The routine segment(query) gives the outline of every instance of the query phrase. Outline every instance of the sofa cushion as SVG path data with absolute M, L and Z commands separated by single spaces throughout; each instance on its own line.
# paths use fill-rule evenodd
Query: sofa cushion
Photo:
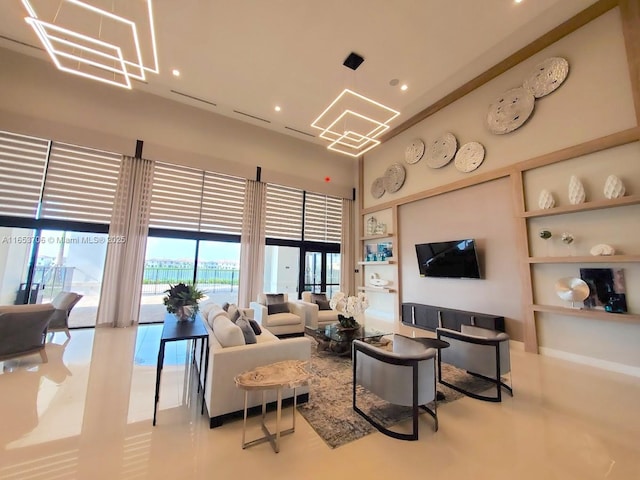
M 268 315 L 279 314 L 284 313 L 288 313 L 290 312 L 289 307 L 287 303 L 279 303 L 275 304 L 271 304 L 267 305 Z
M 279 314 L 268 315 L 268 318 L 262 322 L 264 326 L 271 327 L 269 326 L 290 325 L 300 324 L 302 320 L 299 316 L 292 313 L 277 313 Z
M 245 344 L 254 344 L 257 342 L 256 335 L 249 323 L 248 319 L 243 316 L 240 316 L 235 323 L 241 330 L 243 334 L 244 338 Z
M 244 345 L 245 341 L 244 335 L 242 329 L 231 321 L 226 315 L 216 315 L 213 319 L 212 328 L 214 335 L 222 347 L 228 347 Z
M 328 301 L 323 301 L 319 300 L 315 302 L 318 306 L 320 311 L 321 310 L 331 310 L 330 302 Z
M 338 320 L 338 312 L 333 310 L 322 310 L 318 312 L 318 321 L 323 323 L 332 322 L 337 322 Z
M 216 317 L 221 315 L 226 317 L 227 313 L 218 305 L 214 305 L 213 307 L 209 309 L 209 311 L 206 316 L 206 320 L 208 325 L 213 331 L 213 322 Z

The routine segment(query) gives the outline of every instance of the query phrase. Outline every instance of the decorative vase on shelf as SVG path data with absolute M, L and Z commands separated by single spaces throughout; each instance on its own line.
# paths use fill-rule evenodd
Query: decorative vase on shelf
M 555 207 L 555 200 L 552 194 L 548 190 L 544 189 L 540 192 L 538 203 L 540 209 L 549 209 Z
M 610 175 L 605 182 L 604 189 L 604 196 L 608 199 L 614 199 L 623 197 L 625 194 L 625 187 L 622 181 L 618 177 L 614 175 Z
M 571 175 L 569 183 L 568 192 L 569 200 L 570 204 L 575 205 L 580 204 L 585 202 L 586 196 L 585 191 L 583 185 L 579 179 L 575 175 Z

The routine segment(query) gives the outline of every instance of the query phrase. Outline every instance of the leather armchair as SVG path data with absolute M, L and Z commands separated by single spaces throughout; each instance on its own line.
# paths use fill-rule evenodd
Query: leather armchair
M 438 429 L 435 364 L 436 350 L 410 338 L 395 334 L 393 338 L 393 351 L 388 351 L 359 340 L 354 340 L 352 344 L 353 352 L 353 409 L 381 432 L 396 439 L 407 440 L 418 440 L 418 424 L 420 408 L 430 414 L 435 421 L 434 430 Z M 385 427 L 369 416 L 357 406 L 357 385 L 360 385 L 384 400 L 397 405 L 412 407 L 412 432 L 408 434 L 394 431 Z M 433 409 L 426 407 L 432 401 L 434 405 Z
M 44 364 L 48 361 L 45 349 L 45 339 L 48 325 L 54 310 L 53 304 L 41 304 L 0 306 L 0 360 L 36 353 L 39 353 Z
M 256 302 L 250 302 L 250 306 L 253 310 L 256 321 L 276 336 L 291 336 L 296 335 L 301 336 L 304 334 L 305 320 L 305 306 L 298 302 L 294 301 L 289 301 L 286 293 L 281 294 L 288 311 L 269 314 L 269 309 L 266 293 L 259 294 Z
M 298 302 L 305 306 L 305 327 L 316 330 L 327 325 L 333 324 L 338 322 L 338 311 L 332 309 L 328 310 L 321 310 L 318 304 L 312 301 L 312 292 L 304 291 L 306 292 L 302 292 L 302 299 Z
M 70 334 L 68 326 L 69 315 L 72 309 L 84 296 L 73 292 L 68 292 L 62 291 L 51 302 L 55 309 L 55 311 L 51 318 L 49 325 L 49 331 L 65 331 L 67 337 L 70 338 Z
M 512 387 L 503 382 L 502 377 L 510 372 L 509 336 L 505 333 L 473 326 L 462 325 L 460 331 L 443 328 L 436 328 L 437 338 L 448 342 L 451 347 L 440 350 L 438 358 L 438 374 L 439 382 L 470 397 L 486 401 L 502 402 L 502 387 L 513 397 Z M 465 370 L 470 374 L 484 379 L 494 384 L 496 389 L 495 396 L 480 395 L 466 390 L 457 385 L 449 383 L 442 378 L 441 361 Z

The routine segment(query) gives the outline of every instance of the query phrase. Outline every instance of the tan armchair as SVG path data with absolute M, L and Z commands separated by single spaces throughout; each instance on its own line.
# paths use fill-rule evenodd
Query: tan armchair
M 43 362 L 48 362 L 45 350 L 45 339 L 48 325 L 55 308 L 50 303 L 46 304 L 34 304 L 22 305 L 0 306 L 0 360 L 36 353 L 40 354 Z
M 316 294 L 306 291 L 302 293 L 302 300 L 298 302 L 305 306 L 305 327 L 316 330 L 327 325 L 333 324 L 338 322 L 338 311 L 330 308 L 328 304 L 328 300 L 326 294 Z M 320 296 L 324 295 L 324 298 Z
M 64 331 L 69 339 L 70 335 L 68 325 L 69 316 L 72 309 L 84 296 L 73 292 L 68 292 L 62 291 L 53 299 L 51 303 L 55 309 L 54 313 L 49 324 L 49 331 Z
M 253 310 L 256 321 L 276 336 L 284 336 L 303 335 L 305 324 L 305 308 L 301 303 L 294 301 L 289 301 L 287 293 L 275 294 L 267 294 L 263 293 L 259 294 L 256 302 L 250 302 L 250 306 Z

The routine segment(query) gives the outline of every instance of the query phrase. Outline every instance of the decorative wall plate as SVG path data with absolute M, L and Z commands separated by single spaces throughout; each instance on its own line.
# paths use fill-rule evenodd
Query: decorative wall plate
M 455 136 L 451 133 L 446 133 L 429 143 L 426 149 L 426 161 L 428 166 L 432 168 L 441 168 L 448 164 L 455 156 L 457 148 L 457 141 Z
M 403 186 L 406 176 L 406 172 L 405 167 L 398 163 L 395 163 L 388 167 L 384 175 L 384 182 L 383 180 L 384 189 L 390 193 L 396 192 Z
M 523 87 L 519 87 L 507 91 L 499 97 L 490 105 L 487 117 L 487 125 L 490 131 L 495 134 L 505 134 L 515 130 L 524 124 L 533 112 L 535 100 L 534 95 Z
M 566 59 L 559 57 L 551 57 L 536 65 L 524 82 L 523 87 L 532 93 L 536 99 L 549 94 L 556 90 L 564 81 L 568 75 L 569 65 Z
M 412 140 L 410 144 L 406 147 L 405 152 L 405 161 L 409 164 L 414 164 L 418 162 L 423 156 L 425 149 L 425 144 L 421 139 L 417 138 Z
M 457 170 L 466 173 L 470 172 L 478 168 L 483 161 L 485 153 L 483 145 L 477 142 L 468 142 L 460 147 L 456 153 L 454 163 Z
M 376 199 L 380 198 L 385 193 L 384 178 L 382 177 L 377 177 L 373 182 L 371 186 L 371 195 Z

